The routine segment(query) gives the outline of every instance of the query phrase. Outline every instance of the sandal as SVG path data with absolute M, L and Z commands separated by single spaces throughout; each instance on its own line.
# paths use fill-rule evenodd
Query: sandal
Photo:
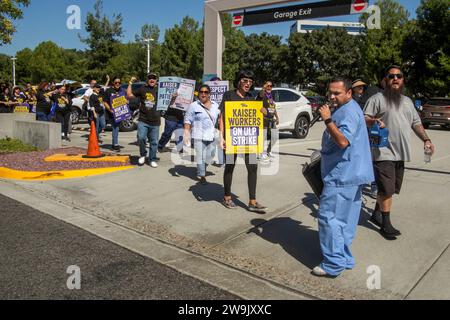
M 237 209 L 237 207 L 235 203 L 230 199 L 228 200 L 223 200 L 222 204 L 227 208 L 230 209 Z

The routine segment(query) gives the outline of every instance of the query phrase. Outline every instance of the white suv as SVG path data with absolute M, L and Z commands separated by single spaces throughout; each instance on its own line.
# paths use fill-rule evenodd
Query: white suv
M 308 136 L 310 123 L 313 117 L 312 113 L 312 109 L 308 99 L 301 93 L 295 90 L 287 88 L 277 88 L 272 88 L 272 95 L 276 105 L 277 112 L 280 118 L 280 124 L 276 127 L 280 131 L 288 131 L 292 132 L 293 136 L 298 139 L 303 139 Z M 254 95 L 255 97 L 262 89 L 260 88 L 255 88 Z

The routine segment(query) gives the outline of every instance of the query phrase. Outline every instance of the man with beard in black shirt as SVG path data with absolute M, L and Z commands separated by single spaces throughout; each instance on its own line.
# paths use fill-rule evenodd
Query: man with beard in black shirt
M 149 163 L 152 168 L 158 168 L 157 159 L 157 153 L 159 133 L 161 122 L 161 112 L 156 110 L 158 93 L 157 80 L 158 78 L 156 74 L 150 73 L 147 77 L 147 81 L 146 85 L 133 92 L 132 87 L 132 83 L 137 79 L 134 77 L 132 78 L 127 89 L 127 98 L 136 97 L 140 99 L 138 130 L 138 140 L 140 151 L 139 165 L 144 165 L 147 153 L 146 148 L 147 138 L 150 142 L 149 153 Z

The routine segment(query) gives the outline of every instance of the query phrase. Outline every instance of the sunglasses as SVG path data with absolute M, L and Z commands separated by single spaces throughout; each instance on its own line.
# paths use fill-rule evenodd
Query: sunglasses
M 249 79 L 243 79 L 241 80 L 243 84 L 253 84 L 253 80 Z
M 266 85 L 267 88 L 272 88 L 274 86 L 272 85 Z
M 395 78 L 399 79 L 403 79 L 404 75 L 400 73 L 398 74 L 388 74 L 387 77 L 389 80 L 393 80 Z
M 157 80 L 157 78 L 155 77 L 148 77 L 148 80 Z
M 114 84 L 121 84 L 121 82 L 114 82 Z
M 210 92 L 208 91 L 199 91 L 200 94 L 210 94 Z

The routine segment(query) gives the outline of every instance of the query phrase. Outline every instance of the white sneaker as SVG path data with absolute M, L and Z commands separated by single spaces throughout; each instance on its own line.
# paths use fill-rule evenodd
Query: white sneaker
M 320 266 L 316 266 L 312 271 L 313 275 L 321 277 L 327 276 L 328 275 Z
M 270 158 L 267 153 L 265 153 L 261 156 L 260 161 L 265 162 L 269 162 L 270 160 Z
M 138 161 L 139 165 L 141 165 L 141 166 L 145 164 L 145 157 L 140 157 Z
M 157 162 L 153 161 L 150 163 L 150 166 L 153 168 L 157 168 L 158 166 Z

